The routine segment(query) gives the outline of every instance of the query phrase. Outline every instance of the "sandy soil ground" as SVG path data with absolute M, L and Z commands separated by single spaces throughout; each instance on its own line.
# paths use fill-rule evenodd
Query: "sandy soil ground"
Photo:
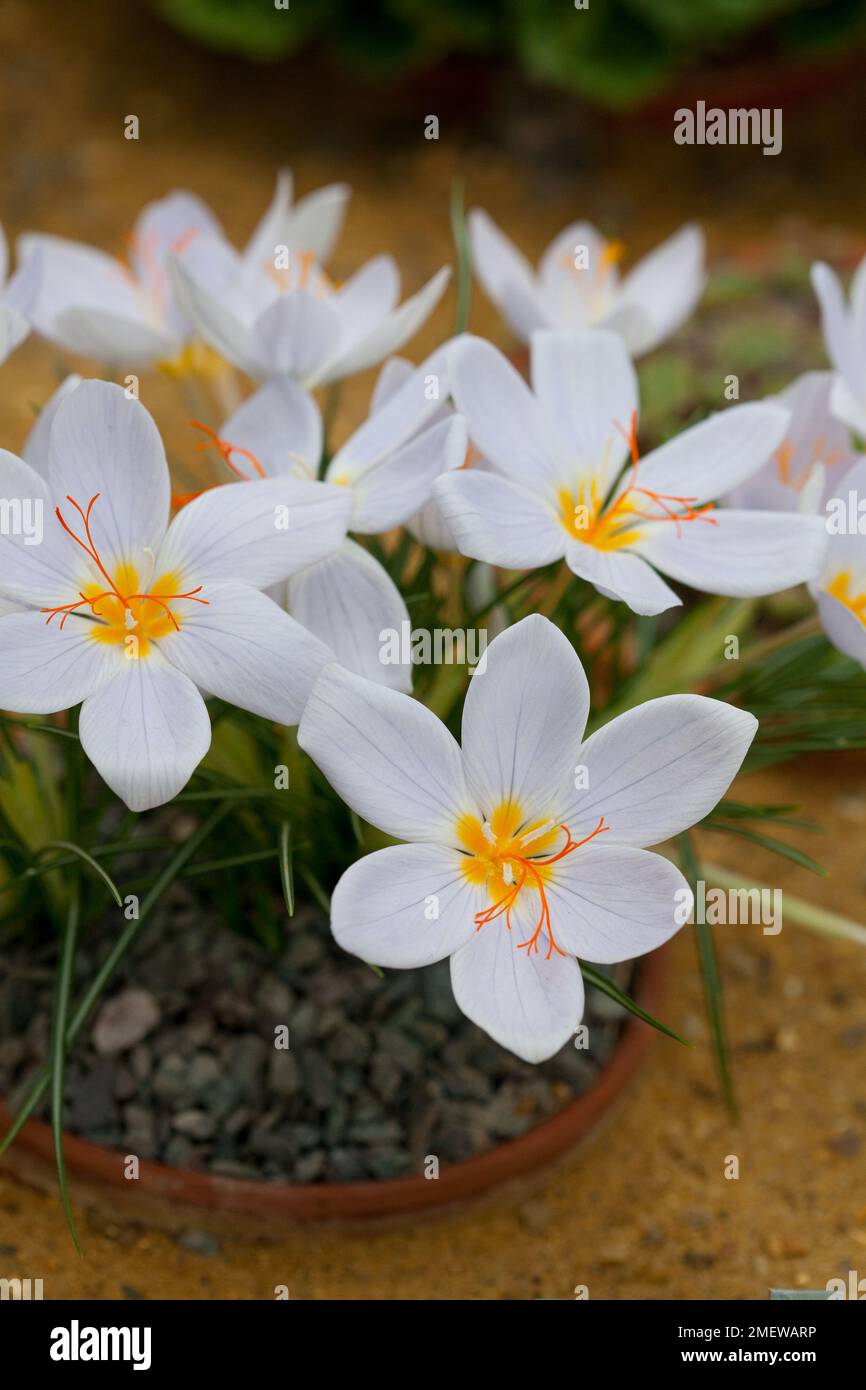
M 704 1022 L 694 944 L 686 930 L 675 945 L 665 1018 L 696 1042 L 691 1051 L 660 1039 L 645 1070 L 603 1133 L 539 1186 L 434 1222 L 363 1232 L 289 1231 L 267 1247 L 233 1234 L 210 1256 L 191 1254 L 166 1234 L 119 1225 L 110 1213 L 83 1219 L 84 1262 L 73 1253 L 57 1201 L 0 1177 L 0 1275 L 44 1278 L 46 1297 L 270 1298 L 285 1283 L 295 1298 L 571 1298 L 576 1285 L 588 1285 L 591 1298 L 765 1298 L 768 1286 L 819 1288 L 833 1275 L 866 1266 L 866 1071 L 866 951 L 817 938 L 788 923 L 778 937 L 763 936 L 757 927 L 728 927 L 718 933 L 743 1119 L 732 1124 L 719 1102 Z M 301 190 L 346 177 L 357 190 L 333 270 L 337 278 L 380 249 L 395 253 L 411 291 L 449 257 L 448 190 L 455 173 L 466 177 L 471 202 L 483 204 L 534 254 L 570 219 L 582 212 L 619 231 L 637 252 L 690 216 L 706 223 L 714 251 L 776 236 L 850 250 L 866 228 L 866 182 L 857 173 L 860 116 L 851 101 L 824 102 L 791 113 L 784 159 L 765 160 L 757 150 L 722 151 L 712 167 L 672 144 L 668 125 L 588 119 L 558 97 L 539 95 L 461 64 L 387 96 L 316 67 L 256 73 L 198 53 L 128 5 L 8 1 L 0 14 L 0 214 L 10 234 L 31 228 L 67 234 L 119 251 L 139 206 L 175 186 L 192 186 L 217 209 L 230 233 L 242 240 L 266 204 L 278 164 L 291 163 Z M 801 842 L 833 871 L 821 881 L 745 845 L 730 868 L 866 921 L 866 759 L 849 755 L 743 780 L 736 793 L 745 799 L 797 802 L 826 827 Z M 30 343 L 3 368 L 0 417 L 3 445 L 14 448 L 64 367 L 44 344 Z M 175 454 L 186 461 L 190 440 L 166 382 L 146 381 L 142 397 L 168 427 Z M 451 329 L 451 298 L 410 348 L 416 359 Z M 502 326 L 477 294 L 472 326 L 504 342 Z M 343 420 L 363 409 L 367 383 L 361 379 L 344 394 Z M 424 116 L 443 111 L 439 144 L 423 141 Z M 141 141 L 123 140 L 123 117 L 140 115 Z M 731 845 L 715 839 L 706 852 L 722 862 Z M 724 1177 L 729 1155 L 739 1157 L 739 1180 Z

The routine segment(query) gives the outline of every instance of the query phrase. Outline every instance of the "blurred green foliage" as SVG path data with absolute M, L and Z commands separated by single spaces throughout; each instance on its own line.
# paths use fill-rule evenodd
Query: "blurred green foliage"
M 277 8 L 273 0 L 152 0 L 158 12 L 185 34 L 211 47 L 257 61 L 275 61 L 296 52 L 315 38 L 356 71 L 373 78 L 429 63 L 455 52 L 487 53 L 510 57 L 527 75 L 576 92 L 604 106 L 626 106 L 647 97 L 683 68 L 737 54 L 748 47 L 765 55 L 848 45 L 866 36 L 865 0 L 587 0 L 588 8 L 579 10 L 574 0 L 384 0 L 367 0 L 360 6 L 350 0 L 289 0 L 289 8 Z

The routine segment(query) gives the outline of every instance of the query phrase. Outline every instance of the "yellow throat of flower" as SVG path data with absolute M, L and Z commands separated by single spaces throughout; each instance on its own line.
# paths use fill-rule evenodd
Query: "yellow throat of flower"
M 457 824 L 457 836 L 466 853 L 461 863 L 461 870 L 472 885 L 487 888 L 492 904 L 475 914 L 476 931 L 504 916 L 506 928 L 511 931 L 511 914 L 518 902 L 529 898 L 532 910 L 538 914 L 534 929 L 529 939 L 518 943 L 518 949 L 525 949 L 528 956 L 539 953 L 539 941 L 544 933 L 548 939 L 547 960 L 554 954 L 567 955 L 556 943 L 546 888 L 554 875 L 556 864 L 608 828 L 602 817 L 591 834 L 576 842 L 567 827 L 553 820 L 527 822 L 518 804 L 510 801 L 500 804 L 485 823 L 471 815 L 464 815 Z
M 181 599 L 206 605 L 209 601 L 200 597 L 202 585 L 185 592 L 179 592 L 180 579 L 176 574 L 166 573 L 142 584 L 137 568 L 132 563 L 120 563 L 110 572 L 100 554 L 92 533 L 91 512 L 100 495 L 96 493 L 85 510 L 72 496 L 66 499 L 78 514 L 83 531 L 82 538 L 65 519 L 59 506 L 54 511 L 62 528 L 75 544 L 81 548 L 98 571 L 99 578 L 83 583 L 77 600 L 39 610 L 47 615 L 46 626 L 58 617 L 61 631 L 71 615 L 90 612 L 89 635 L 94 641 L 125 646 L 127 655 L 138 659 L 148 655 L 153 640 L 180 629 L 180 618 L 172 604 Z
M 849 570 L 842 570 L 837 573 L 827 588 L 828 593 L 842 603 L 858 618 L 860 622 L 866 625 L 866 583 L 861 580 L 859 584 L 853 578 Z

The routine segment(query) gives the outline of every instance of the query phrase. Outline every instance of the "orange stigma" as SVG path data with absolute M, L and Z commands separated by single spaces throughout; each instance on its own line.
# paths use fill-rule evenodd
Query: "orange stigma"
M 549 944 L 546 959 L 550 959 L 554 952 L 565 957 L 568 953 L 559 947 L 555 940 L 544 880 L 548 869 L 600 834 L 610 829 L 602 816 L 594 830 L 580 841 L 573 840 L 570 830 L 562 823 L 558 828 L 565 833 L 566 843 L 557 853 L 536 858 L 528 858 L 511 847 L 499 852 L 501 864 L 516 865 L 518 876 L 503 897 L 488 908 L 475 914 L 476 931 L 504 914 L 507 928 L 511 929 L 510 914 L 528 878 L 540 895 L 540 913 L 532 935 L 525 941 L 518 944 L 518 949 L 527 949 L 527 957 L 539 951 L 539 939 L 543 932 L 547 933 Z M 544 830 L 531 826 L 523 837 L 530 833 L 536 840 L 544 837 Z
M 117 625 L 118 621 L 133 627 L 141 621 L 141 607 L 148 602 L 157 605 L 177 631 L 180 625 L 169 606 L 170 601 L 184 599 L 207 605 L 209 601 L 196 597 L 201 591 L 202 585 L 183 593 L 132 592 L 125 595 L 112 577 L 101 558 L 91 531 L 90 518 L 93 507 L 101 494 L 97 493 L 89 501 L 86 510 L 73 498 L 67 495 L 67 500 L 80 516 L 84 527 L 84 539 L 76 533 L 64 518 L 59 506 L 55 508 L 55 514 L 62 528 L 90 559 L 106 583 L 106 587 L 89 595 L 79 590 L 79 601 L 38 610 L 47 614 L 46 625 L 62 613 L 59 626 L 62 630 L 69 616 L 84 607 L 89 607 L 94 617 L 104 618 L 97 605 L 107 601 L 112 611 L 110 621 Z M 127 613 L 131 618 L 131 624 L 127 622 Z
M 254 454 L 249 450 L 221 438 L 212 428 L 198 421 L 190 420 L 190 425 L 206 434 L 210 438 L 198 442 L 197 447 L 199 451 L 207 450 L 212 447 L 216 449 L 232 472 L 241 480 L 247 480 L 246 476 L 232 460 L 231 455 L 237 454 L 246 459 L 260 478 L 266 478 L 266 472 Z
M 632 460 L 632 467 L 630 479 L 605 514 L 605 520 L 608 524 L 612 516 L 621 508 L 633 492 L 648 498 L 662 509 L 662 515 L 644 512 L 632 506 L 626 508 L 627 513 L 651 521 L 671 521 L 677 526 L 677 536 L 681 523 L 702 520 L 712 525 L 718 525 L 716 519 L 706 514 L 715 509 L 714 502 L 696 506 L 697 498 L 663 494 L 637 485 L 637 477 L 640 460 L 637 439 L 637 410 L 632 410 L 628 433 L 617 420 L 613 424 L 627 442 Z M 684 510 L 676 510 L 670 504 L 674 504 Z

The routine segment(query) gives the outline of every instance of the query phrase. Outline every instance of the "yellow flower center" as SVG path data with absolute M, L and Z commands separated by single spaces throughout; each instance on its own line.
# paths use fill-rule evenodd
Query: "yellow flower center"
M 866 587 L 861 579 L 859 586 L 849 571 L 843 570 L 837 573 L 827 588 L 828 593 L 846 606 L 862 622 L 866 626 Z
M 532 907 L 538 914 L 533 933 L 526 941 L 518 943 L 518 949 L 526 949 L 528 956 L 538 952 L 542 933 L 548 936 L 547 960 L 554 954 L 567 955 L 556 943 L 546 889 L 557 863 L 608 828 L 602 817 L 594 830 L 582 840 L 574 841 L 567 827 L 553 820 L 527 822 L 519 805 L 510 801 L 497 806 L 488 821 L 483 822 L 475 816 L 466 814 L 457 822 L 457 836 L 466 853 L 461 863 L 461 870 L 472 885 L 486 887 L 492 904 L 475 915 L 476 931 L 504 916 L 507 929 L 511 930 L 511 913 L 522 894 L 529 895 Z
M 85 583 L 79 591 L 78 600 L 39 610 L 47 615 L 46 626 L 59 616 L 60 631 L 71 615 L 87 609 L 94 620 L 88 635 L 94 640 L 112 644 L 125 644 L 128 657 L 141 658 L 148 654 L 152 640 L 180 630 L 180 620 L 171 603 L 181 599 L 207 605 L 208 601 L 199 597 L 202 585 L 185 592 L 178 592 L 179 577 L 171 573 L 164 574 L 141 590 L 138 572 L 134 564 L 120 563 L 112 576 L 101 556 L 92 533 L 90 518 L 95 502 L 100 498 L 96 493 L 85 510 L 73 497 L 66 498 L 78 514 L 83 527 L 84 538 L 77 534 L 63 517 L 60 506 L 54 510 L 62 529 L 85 553 L 98 572 L 99 578 Z
M 624 484 L 612 501 L 605 505 L 600 482 L 595 475 L 579 483 L 576 495 L 567 487 L 560 488 L 557 495 L 561 523 L 573 538 L 603 550 L 620 549 L 632 544 L 639 538 L 642 524 L 648 522 L 671 522 L 677 527 L 677 535 L 682 524 L 699 520 L 715 526 L 715 519 L 708 515 L 714 508 L 713 502 L 697 506 L 697 498 L 658 493 L 637 483 L 640 460 L 637 442 L 637 412 L 633 410 L 628 433 L 618 421 L 613 424 L 627 441 L 632 460 L 631 469 Z M 654 508 L 651 512 L 643 509 L 647 502 Z

